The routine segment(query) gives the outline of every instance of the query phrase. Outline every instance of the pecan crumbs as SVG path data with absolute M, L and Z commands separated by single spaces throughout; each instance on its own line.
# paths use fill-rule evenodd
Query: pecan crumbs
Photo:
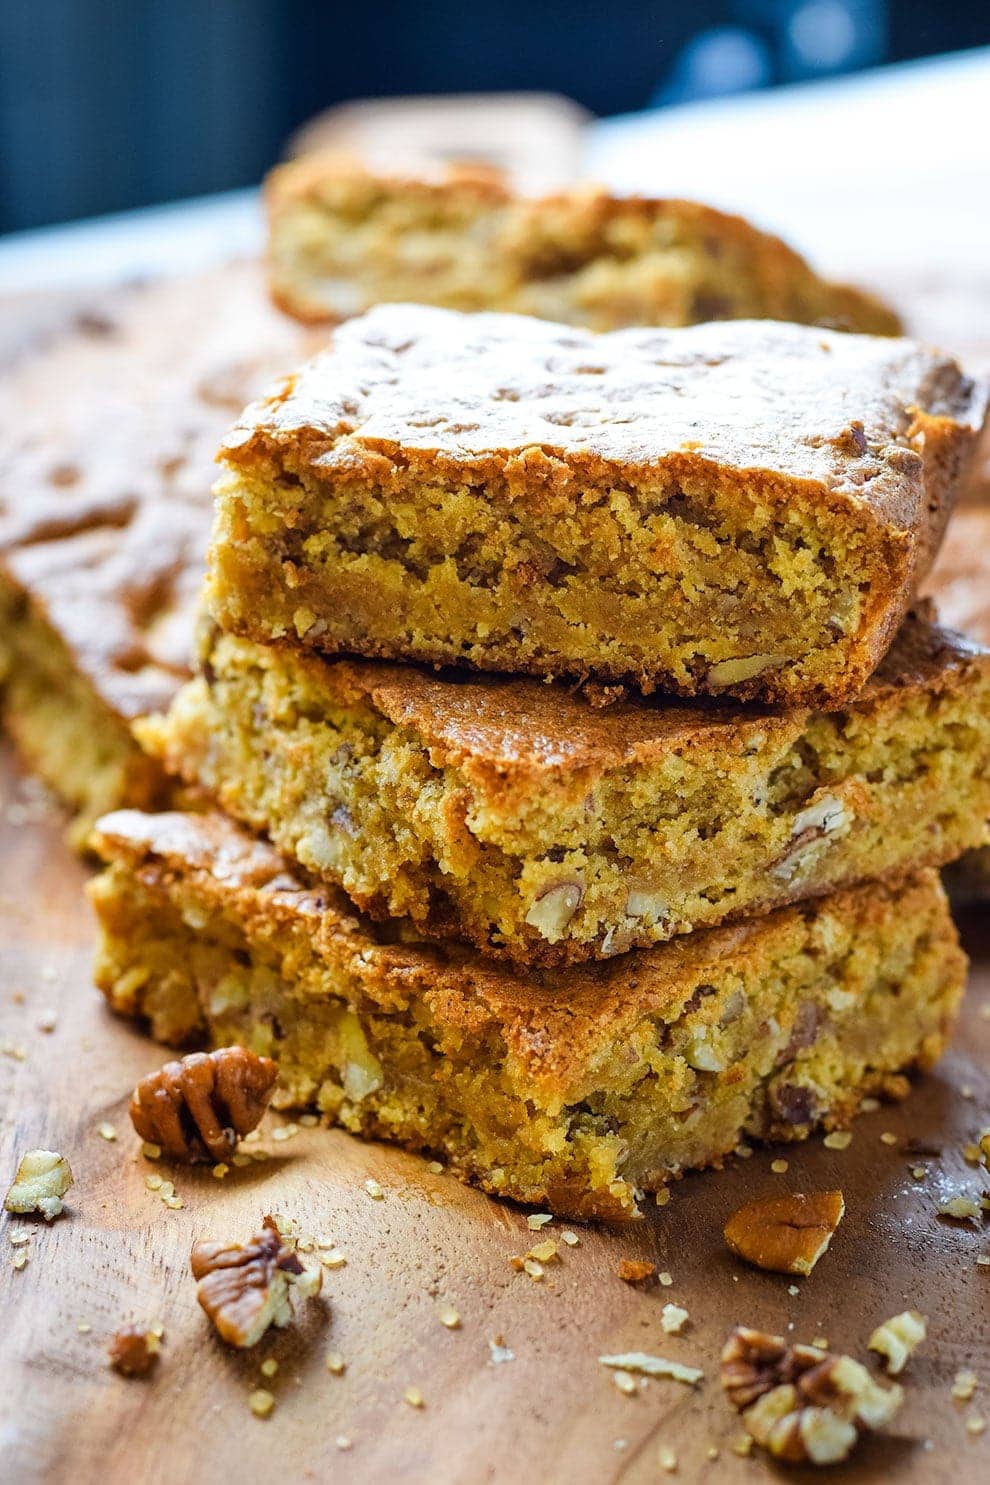
M 124 1326 L 114 1334 L 108 1347 L 109 1365 L 124 1377 L 147 1377 L 156 1365 L 160 1348 L 159 1336 L 138 1326 Z
M 749 1203 L 732 1214 L 724 1229 L 724 1238 L 731 1251 L 757 1267 L 783 1273 L 808 1275 L 825 1251 L 844 1213 L 844 1200 L 841 1191 L 834 1190 L 809 1194 L 792 1193 Z
M 234 1151 L 239 1138 L 256 1128 L 265 1112 L 278 1073 L 275 1062 L 237 1045 L 205 1053 L 195 1053 L 167 1064 L 140 1081 L 133 1094 L 129 1111 L 133 1126 L 142 1139 L 159 1145 L 166 1157 L 183 1162 L 222 1161 Z
M 321 1290 L 322 1272 L 318 1266 L 305 1265 L 279 1230 L 274 1217 L 265 1216 L 262 1231 L 244 1243 L 196 1242 L 191 1253 L 191 1269 L 197 1281 L 197 1299 L 223 1340 L 232 1347 L 245 1348 L 254 1347 L 271 1324 L 284 1327 L 291 1319 L 290 1285 L 303 1297 L 311 1297 Z
M 902 1404 L 903 1394 L 899 1385 L 881 1386 L 856 1360 L 811 1346 L 787 1344 L 782 1338 L 740 1326 L 731 1333 L 722 1351 L 721 1380 L 730 1402 L 740 1411 L 750 1437 L 775 1457 L 789 1463 L 829 1464 L 846 1458 L 861 1434 L 889 1423 Z

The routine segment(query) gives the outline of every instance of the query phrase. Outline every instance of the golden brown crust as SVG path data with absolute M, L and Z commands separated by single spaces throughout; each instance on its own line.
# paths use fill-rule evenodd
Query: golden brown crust
M 579 496 L 577 482 L 681 480 L 713 472 L 760 490 L 769 502 L 802 497 L 872 510 L 882 526 L 921 537 L 933 523 L 928 504 L 942 506 L 947 484 L 940 452 L 971 443 L 986 414 L 986 395 L 950 360 L 906 341 L 849 336 L 787 324 L 745 321 L 712 323 L 679 330 L 624 330 L 602 335 L 513 315 L 473 315 L 412 305 L 381 306 L 337 329 L 331 346 L 248 411 L 224 443 L 223 456 L 230 465 L 248 470 L 289 455 L 294 471 L 307 470 L 327 484 L 379 477 L 396 458 L 413 479 L 417 474 L 502 480 L 505 500 L 534 498 L 566 510 Z

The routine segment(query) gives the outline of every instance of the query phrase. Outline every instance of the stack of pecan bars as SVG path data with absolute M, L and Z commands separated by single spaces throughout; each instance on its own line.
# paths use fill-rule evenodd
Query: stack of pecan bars
M 205 792 L 214 809 L 104 817 L 94 839 L 108 866 L 93 892 L 103 931 L 97 978 L 116 1009 L 145 1016 L 164 1041 L 237 1042 L 278 1060 L 283 1104 L 313 1107 L 345 1128 L 444 1156 L 453 1170 L 490 1191 L 572 1216 L 630 1217 L 641 1197 L 687 1169 L 715 1165 L 750 1137 L 794 1139 L 850 1119 L 865 1094 L 902 1095 L 909 1068 L 930 1066 L 947 1041 L 966 972 L 936 868 L 986 841 L 990 799 L 990 657 L 910 604 L 936 553 L 985 400 L 953 363 L 911 343 L 762 321 L 597 333 L 515 316 L 392 304 L 342 325 L 326 349 L 249 408 L 224 444 L 197 672 L 166 713 L 140 724 L 141 741 L 168 773 Z

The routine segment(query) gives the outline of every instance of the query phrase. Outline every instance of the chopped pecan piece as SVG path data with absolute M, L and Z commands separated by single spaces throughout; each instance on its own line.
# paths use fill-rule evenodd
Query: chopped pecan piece
M 810 1346 L 789 1344 L 781 1338 L 740 1326 L 730 1334 L 722 1353 L 721 1381 L 731 1403 L 740 1411 L 750 1437 L 775 1457 L 790 1463 L 828 1464 L 846 1459 L 860 1434 L 887 1424 L 901 1407 L 903 1392 L 897 1384 L 882 1386 L 855 1360 Z
M 618 1277 L 628 1283 L 641 1283 L 655 1278 L 657 1273 L 656 1265 L 650 1262 L 639 1260 L 622 1259 L 619 1263 L 617 1269 Z
M 221 1161 L 235 1150 L 239 1138 L 256 1128 L 265 1111 L 278 1073 L 275 1062 L 243 1047 L 231 1046 L 208 1053 L 196 1053 L 168 1063 L 139 1082 L 130 1103 L 130 1119 L 140 1138 L 159 1146 L 168 1158 L 184 1161 Z
M 808 1275 L 826 1249 L 844 1213 L 844 1200 L 841 1191 L 833 1190 L 808 1194 L 796 1193 L 756 1201 L 740 1208 L 731 1216 L 724 1229 L 725 1242 L 734 1253 L 756 1266 L 777 1272 Z
M 115 1370 L 125 1377 L 147 1377 L 156 1365 L 160 1349 L 160 1338 L 155 1332 L 132 1325 L 120 1328 L 112 1337 L 108 1348 L 109 1364 Z
M 27 1152 L 20 1160 L 14 1179 L 6 1195 L 4 1205 L 8 1212 L 20 1214 L 38 1211 L 50 1222 L 64 1211 L 63 1197 L 74 1181 L 68 1161 L 56 1152 L 38 1149 Z
M 925 1318 L 918 1311 L 906 1311 L 892 1317 L 875 1329 L 868 1343 L 868 1348 L 884 1356 L 888 1375 L 899 1375 L 914 1352 L 926 1337 L 927 1329 Z
M 292 1318 L 290 1286 L 296 1288 L 301 1297 L 310 1297 L 320 1291 L 322 1276 L 319 1266 L 303 1264 L 292 1243 L 280 1232 L 274 1217 L 266 1216 L 262 1231 L 244 1243 L 198 1242 L 191 1251 L 191 1269 L 197 1281 L 197 1299 L 222 1338 L 228 1345 L 246 1349 L 256 1344 L 270 1325 L 285 1326 Z

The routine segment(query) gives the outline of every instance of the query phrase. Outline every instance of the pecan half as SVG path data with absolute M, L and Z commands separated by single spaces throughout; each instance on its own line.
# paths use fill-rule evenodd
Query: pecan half
M 844 1214 L 844 1199 L 841 1191 L 833 1190 L 808 1194 L 792 1193 L 749 1203 L 732 1214 L 724 1229 L 725 1242 L 734 1253 L 755 1266 L 777 1272 L 808 1275 L 828 1247 L 832 1236 Z
M 899 1385 L 882 1386 L 855 1360 L 810 1346 L 788 1344 L 780 1337 L 741 1327 L 731 1333 L 722 1351 L 721 1381 L 731 1403 L 740 1411 L 750 1437 L 775 1457 L 791 1463 L 827 1464 L 846 1459 L 861 1434 L 889 1423 L 902 1404 L 903 1394 Z
M 108 1349 L 109 1365 L 125 1377 L 147 1377 L 156 1365 L 160 1349 L 160 1338 L 155 1332 L 132 1325 L 120 1328 L 112 1337 Z
M 225 1159 L 235 1150 L 239 1138 L 256 1128 L 265 1111 L 278 1073 L 275 1062 L 243 1047 L 231 1046 L 208 1053 L 195 1053 L 167 1064 L 141 1081 L 134 1090 L 129 1111 L 133 1126 L 143 1140 L 159 1145 L 167 1158 L 190 1162 Z
M 197 1282 L 197 1299 L 223 1340 L 232 1347 L 247 1348 L 256 1345 L 270 1325 L 284 1326 L 293 1318 L 289 1287 L 294 1287 L 303 1299 L 319 1293 L 323 1275 L 319 1266 L 303 1264 L 292 1243 L 280 1231 L 273 1216 L 265 1216 L 262 1231 L 244 1243 L 197 1242 L 191 1252 L 191 1270 Z

